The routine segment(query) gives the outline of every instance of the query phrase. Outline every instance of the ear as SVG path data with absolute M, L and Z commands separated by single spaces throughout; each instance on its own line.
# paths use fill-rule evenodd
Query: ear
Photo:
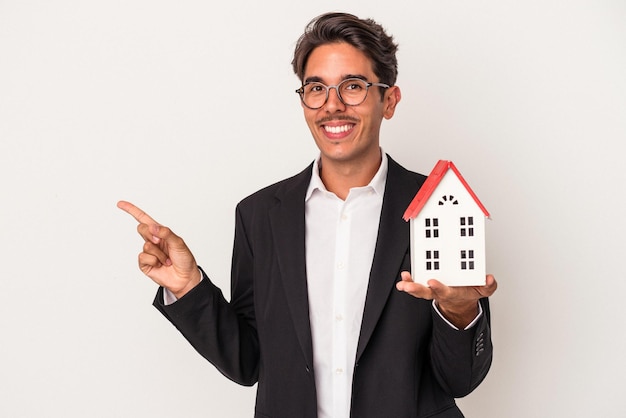
M 399 86 L 392 86 L 387 89 L 384 97 L 383 104 L 384 106 L 383 115 L 385 119 L 390 119 L 394 116 L 396 106 L 400 102 L 401 98 L 401 92 Z

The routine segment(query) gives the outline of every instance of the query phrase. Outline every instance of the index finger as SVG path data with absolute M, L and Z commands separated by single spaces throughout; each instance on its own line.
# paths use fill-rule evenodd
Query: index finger
M 126 212 L 132 216 L 140 223 L 151 225 L 159 225 L 159 223 L 157 222 L 141 209 L 129 202 L 125 201 L 119 201 L 116 206 Z

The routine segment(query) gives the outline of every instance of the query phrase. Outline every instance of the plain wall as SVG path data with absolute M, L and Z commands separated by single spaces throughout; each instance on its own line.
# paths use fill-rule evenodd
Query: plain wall
M 473 394 L 459 401 L 468 418 L 626 417 L 625 354 L 626 235 L 623 150 L 626 131 L 626 7 L 623 1 L 594 0 L 462 1 L 321 1 L 306 3 L 285 0 L 257 2 L 157 1 L 0 0 L 0 417 L 205 417 L 236 418 L 252 416 L 255 389 L 236 386 L 200 357 L 151 305 L 156 286 L 139 272 L 135 261 L 142 244 L 133 219 L 115 207 L 119 198 L 132 201 L 185 238 L 200 263 L 228 296 L 235 203 L 259 188 L 300 171 L 318 155 L 294 91 L 300 84 L 289 68 L 294 44 L 309 19 L 325 11 L 340 10 L 379 20 L 398 41 L 402 100 L 394 118 L 383 125 L 382 148 L 407 167 L 427 174 L 438 159 L 452 159 L 493 216 L 487 227 L 488 270 L 497 276 L 500 287 L 492 299 L 494 364 L 486 380 Z

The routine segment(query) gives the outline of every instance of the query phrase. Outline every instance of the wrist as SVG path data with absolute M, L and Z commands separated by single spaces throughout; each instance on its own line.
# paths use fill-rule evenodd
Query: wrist
M 193 272 L 191 277 L 184 287 L 178 290 L 169 289 L 177 299 L 183 298 L 182 297 L 194 288 L 201 282 L 202 276 L 200 271 L 197 267 Z
M 458 305 L 451 305 L 442 304 L 435 300 L 435 302 L 439 311 L 447 320 L 458 328 L 463 329 L 466 327 L 475 319 L 479 312 L 478 303 L 474 302 L 470 304 Z

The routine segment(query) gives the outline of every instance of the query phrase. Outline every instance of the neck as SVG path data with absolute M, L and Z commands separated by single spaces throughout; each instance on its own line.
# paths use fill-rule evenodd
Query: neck
M 353 162 L 327 161 L 322 155 L 320 173 L 320 177 L 327 190 L 337 195 L 340 199 L 345 200 L 347 197 L 351 188 L 365 186 L 369 184 L 379 169 L 382 159 L 380 152 L 365 160 L 361 160 L 357 163 Z

